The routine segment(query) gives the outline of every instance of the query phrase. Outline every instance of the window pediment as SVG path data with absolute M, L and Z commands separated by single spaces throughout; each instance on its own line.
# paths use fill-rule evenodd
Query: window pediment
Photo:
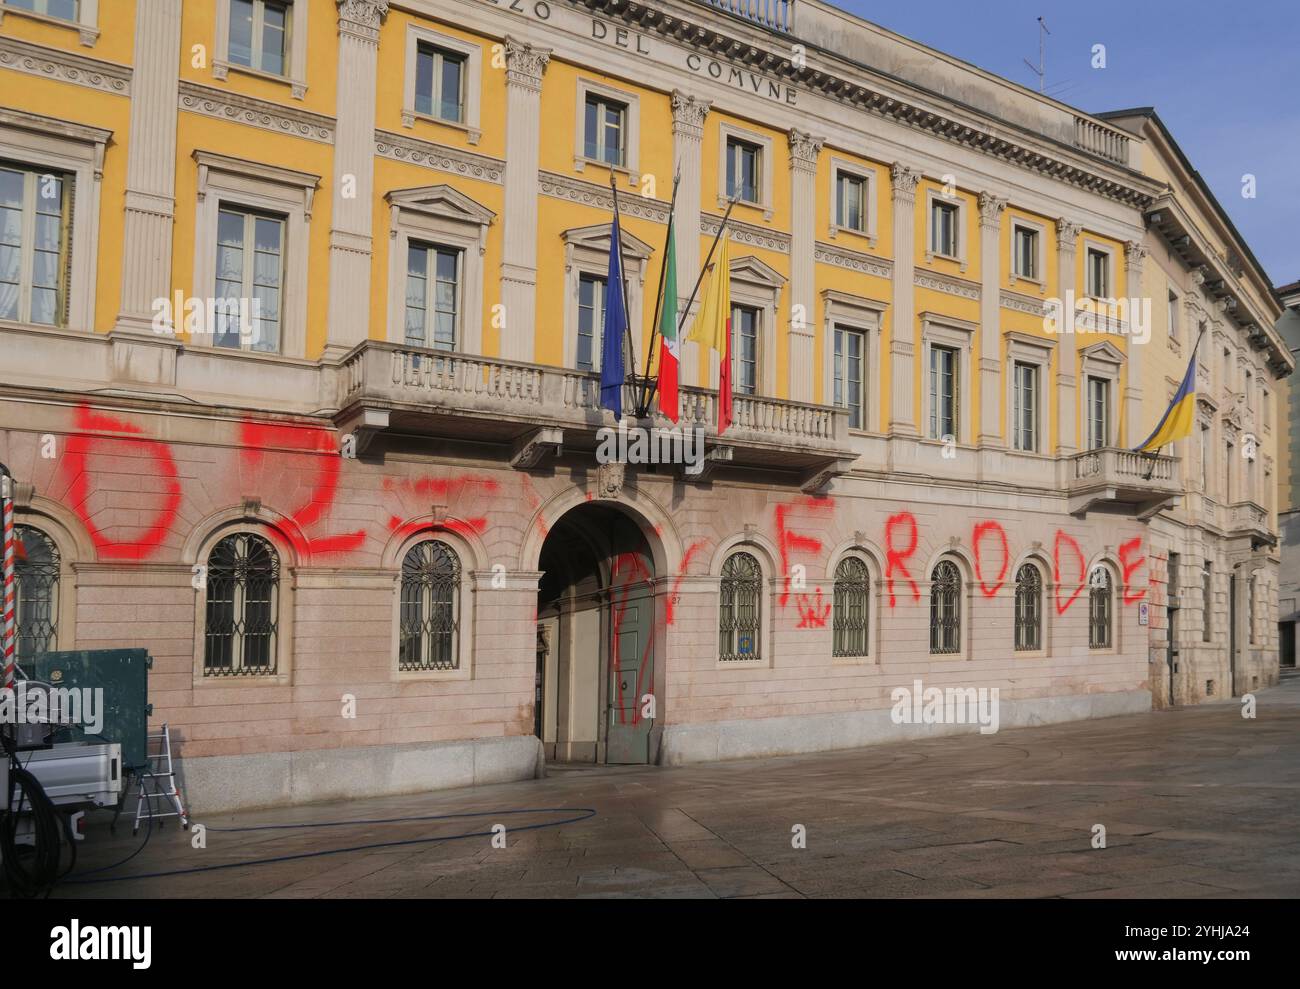
M 756 257 L 751 255 L 733 259 L 730 265 L 730 273 L 733 280 L 746 282 L 775 292 L 781 288 L 787 280 L 783 275 Z
M 470 223 L 485 227 L 496 219 L 496 213 L 464 194 L 446 184 L 435 185 L 389 192 L 385 197 L 389 205 L 442 219 Z
M 609 222 L 577 228 L 572 228 L 565 231 L 561 235 L 566 248 L 566 254 L 575 249 L 598 253 L 607 258 L 610 248 L 610 238 L 611 230 Z M 623 256 L 645 262 L 653 253 L 653 249 L 649 244 L 624 229 L 620 229 Z
M 1079 354 L 1086 361 L 1112 364 L 1117 366 L 1126 363 L 1126 355 L 1107 340 L 1082 349 Z

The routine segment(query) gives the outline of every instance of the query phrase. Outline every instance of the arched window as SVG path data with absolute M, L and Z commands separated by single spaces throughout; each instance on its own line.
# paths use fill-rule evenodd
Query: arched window
M 416 544 L 407 552 L 402 565 L 400 596 L 399 643 L 399 671 L 444 671 L 459 669 L 458 632 L 460 609 L 461 566 L 458 556 L 445 542 L 430 540 Z
M 960 599 L 961 589 L 961 576 L 956 564 L 949 560 L 944 560 L 936 565 L 931 576 L 931 617 L 930 650 L 932 654 L 956 654 L 960 649 L 961 623 Z
M 1089 580 L 1089 643 L 1091 649 L 1107 649 L 1113 646 L 1112 618 L 1113 591 L 1110 571 L 1105 566 L 1098 566 L 1091 572 Z
M 16 658 L 20 665 L 25 660 L 57 648 L 58 598 L 61 563 L 57 547 L 45 533 L 27 525 L 16 525 L 14 532 L 19 548 L 15 554 L 15 588 Z
M 746 552 L 737 552 L 728 557 L 723 565 L 720 593 L 719 634 L 719 656 L 722 661 L 753 660 L 760 658 L 762 575 L 761 569 L 756 558 Z
M 1025 563 L 1017 570 L 1015 597 L 1015 621 L 1014 638 L 1016 651 L 1039 651 L 1042 647 L 1042 625 L 1043 611 L 1042 578 L 1039 568 L 1031 563 Z
M 277 671 L 277 635 L 280 564 L 278 553 L 266 538 L 252 533 L 240 532 L 223 537 L 212 549 L 207 561 L 206 590 L 204 676 L 235 676 L 274 675 Z
M 868 655 L 868 604 L 869 576 L 866 564 L 860 558 L 849 556 L 841 560 L 836 569 L 833 596 L 833 657 L 859 657 Z

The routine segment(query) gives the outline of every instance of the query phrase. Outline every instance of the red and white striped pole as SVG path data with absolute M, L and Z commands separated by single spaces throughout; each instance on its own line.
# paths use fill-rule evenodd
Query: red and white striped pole
M 16 605 L 15 553 L 13 480 L 7 469 L 0 465 L 0 502 L 3 514 L 3 639 L 4 689 L 12 691 L 15 677 L 16 635 L 15 609 Z

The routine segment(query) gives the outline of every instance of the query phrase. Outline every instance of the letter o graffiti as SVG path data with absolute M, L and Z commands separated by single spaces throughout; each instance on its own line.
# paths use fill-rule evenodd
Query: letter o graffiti
M 972 539 L 976 575 L 981 590 L 986 597 L 993 597 L 1003 585 L 1010 562 L 1010 551 L 1006 532 L 998 522 L 989 520 L 976 524 L 973 530 Z M 986 582 L 982 574 L 981 542 L 986 533 L 994 530 L 1000 539 L 1002 550 L 1002 564 L 995 583 L 990 587 Z

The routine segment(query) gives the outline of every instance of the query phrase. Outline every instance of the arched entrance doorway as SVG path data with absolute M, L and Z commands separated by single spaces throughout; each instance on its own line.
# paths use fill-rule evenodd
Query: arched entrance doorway
M 538 597 L 538 729 L 548 761 L 629 764 L 654 762 L 657 748 L 663 637 L 663 591 L 655 575 L 654 555 L 641 528 L 625 511 L 607 504 L 585 503 L 569 510 L 550 528 L 541 550 L 538 569 L 542 571 Z

